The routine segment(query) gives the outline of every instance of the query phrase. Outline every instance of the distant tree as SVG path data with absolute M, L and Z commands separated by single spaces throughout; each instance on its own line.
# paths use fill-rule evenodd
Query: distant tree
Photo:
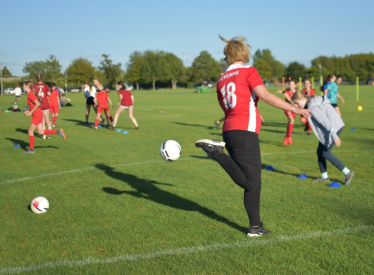
M 259 48 L 255 53 L 253 57 L 254 63 L 254 65 L 257 61 L 262 60 L 266 61 L 269 66 L 270 66 L 272 71 L 272 75 L 268 79 L 273 78 L 278 79 L 282 77 L 284 73 L 285 67 L 281 62 L 275 59 L 272 55 L 271 51 L 268 49 L 263 49 L 262 52 Z
M 172 89 L 176 89 L 177 87 L 177 82 L 185 80 L 184 75 L 185 77 L 185 70 L 186 70 L 183 64 L 183 61 L 172 53 L 165 53 L 166 64 L 166 68 L 167 78 L 171 80 L 172 84 Z
M 11 77 L 12 77 L 12 74 L 11 73 L 5 65 L 2 69 L 2 77 L 6 78 Z
M 219 62 L 219 64 L 223 73 L 224 72 L 227 70 L 228 66 L 228 65 L 224 58 L 221 58 Z
M 143 56 L 144 56 L 144 60 L 142 68 L 142 77 L 141 77 L 145 83 L 152 83 L 152 87 L 154 91 L 155 89 L 156 81 L 166 81 L 167 79 L 166 61 L 165 54 L 163 51 L 146 51 Z
M 286 67 L 285 74 L 286 78 L 288 78 L 290 77 L 297 80 L 300 78 L 298 77 L 304 77 L 306 73 L 306 67 L 302 64 L 299 63 L 295 61 L 296 62 L 292 62 Z
M 112 86 L 112 87 L 116 85 L 117 81 L 121 79 L 121 63 L 115 64 L 113 64 L 111 59 L 109 59 L 109 55 L 103 54 L 102 53 L 102 58 L 103 56 L 104 60 L 100 62 L 100 64 L 99 68 L 104 74 L 106 78 L 106 82 L 103 81 L 103 83 Z
M 95 68 L 90 61 L 84 58 L 76 58 L 78 59 L 73 60 L 67 69 L 66 72 L 69 77 L 69 80 L 71 80 L 76 83 L 81 83 L 85 81 L 90 82 L 92 82 L 92 80 L 95 76 Z
M 59 62 L 54 55 L 50 55 L 45 61 L 41 61 L 27 62 L 26 63 L 23 69 L 23 73 L 28 73 L 30 79 L 34 79 L 37 73 L 38 74 L 42 74 L 43 76 L 43 80 L 46 82 L 55 82 L 58 77 L 61 77 L 61 69 L 62 67 Z
M 144 58 L 141 52 L 135 51 L 129 56 L 129 61 L 126 65 L 125 81 L 126 80 L 132 83 L 136 83 L 136 89 L 139 90 L 139 84 L 141 80 L 142 74 L 142 67 L 144 62 Z
M 195 82 L 195 83 L 203 81 L 217 81 L 219 77 L 222 72 L 222 69 L 219 63 L 206 51 L 202 51 L 199 56 L 195 58 L 193 62 L 191 67 L 190 74 L 191 81 Z
M 264 59 L 257 59 L 253 65 L 259 73 L 262 78 L 267 80 L 270 81 L 273 74 L 272 68 L 271 67 Z

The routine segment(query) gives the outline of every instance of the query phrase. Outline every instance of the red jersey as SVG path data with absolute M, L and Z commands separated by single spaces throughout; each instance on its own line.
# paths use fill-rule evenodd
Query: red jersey
M 49 98 L 49 102 L 50 106 L 58 106 L 59 90 L 58 92 L 55 88 L 53 91 L 52 89 L 52 92 Z
M 221 74 L 217 84 L 217 97 L 222 109 L 225 113 L 225 119 L 223 128 L 223 132 L 234 130 L 241 130 L 253 132 L 259 134 L 261 126 L 261 120 L 259 112 L 257 108 L 257 103 L 259 99 L 252 91 L 257 85 L 263 85 L 263 82 L 257 70 L 251 66 L 247 66 L 235 64 L 229 66 L 225 73 Z
M 27 99 L 27 103 L 29 107 L 30 112 L 35 106 L 35 103 L 33 103 L 37 100 L 38 100 L 34 93 L 31 90 L 29 93 L 28 91 Z M 42 111 L 41 111 L 40 107 L 38 108 L 33 112 L 32 116 L 41 115 L 42 115 Z
M 50 110 L 49 101 L 50 90 L 47 84 L 41 83 L 42 84 L 36 83 L 38 84 L 34 84 L 33 87 L 36 92 L 41 99 L 42 101 L 41 106 L 41 110 Z
M 315 90 L 311 88 L 310 91 L 310 95 L 308 96 L 314 96 L 315 94 Z M 303 93 L 307 94 L 307 90 L 305 89 L 303 89 L 302 92 L 305 92 Z
M 98 93 L 97 93 L 95 97 L 97 98 L 99 102 L 98 106 L 101 108 L 106 108 L 104 107 L 108 108 L 108 104 L 107 99 L 109 96 L 106 92 L 102 91 Z
M 128 90 L 120 90 L 117 92 L 121 95 L 122 95 L 121 105 L 124 106 L 132 106 L 133 104 L 131 96 L 132 96 L 131 92 Z
M 294 92 L 290 91 L 290 89 L 286 89 L 283 93 L 287 94 L 291 100 L 293 95 L 296 91 L 298 90 L 296 88 Z M 286 98 L 285 97 L 285 101 L 289 103 L 291 102 Z

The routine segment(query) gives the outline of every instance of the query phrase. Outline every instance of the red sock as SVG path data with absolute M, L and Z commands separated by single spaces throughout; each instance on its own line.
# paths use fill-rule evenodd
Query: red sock
M 292 137 L 293 127 L 295 125 L 291 124 L 288 124 L 287 133 L 287 135 L 290 139 Z
M 54 126 L 55 124 L 56 119 L 57 121 L 57 116 L 54 116 L 52 119 Z
M 29 136 L 29 147 L 30 149 L 34 149 L 34 143 L 35 137 L 33 136 Z
M 308 122 L 308 132 L 311 132 L 311 126 Z
M 108 116 L 110 121 L 113 122 L 113 119 L 111 115 Z
M 53 134 L 57 134 L 57 130 L 44 130 L 44 135 Z
M 99 120 L 97 118 L 95 121 L 95 128 L 97 128 L 99 123 Z

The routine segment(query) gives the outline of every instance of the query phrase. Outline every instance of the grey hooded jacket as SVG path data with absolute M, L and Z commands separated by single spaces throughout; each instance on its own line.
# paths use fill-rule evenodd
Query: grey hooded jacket
M 344 123 L 334 108 L 331 104 L 330 100 L 326 97 L 316 96 L 309 99 L 307 108 L 312 111 L 311 116 L 308 120 L 315 134 L 321 143 L 327 148 L 331 146 L 334 140 L 338 137 L 337 132 L 344 127 Z

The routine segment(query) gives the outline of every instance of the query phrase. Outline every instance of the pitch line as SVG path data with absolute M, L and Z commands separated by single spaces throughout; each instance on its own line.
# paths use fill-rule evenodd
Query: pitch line
M 97 167 L 87 167 L 87 168 L 64 171 L 54 173 L 44 174 L 33 176 L 22 178 L 10 180 L 7 180 L 0 182 L 0 185 L 10 184 L 13 183 L 20 182 L 33 179 L 42 178 L 51 176 L 55 176 L 80 172 L 83 172 L 98 169 Z M 278 152 L 266 153 L 262 153 L 261 156 L 277 155 L 306 154 L 315 153 L 315 151 L 296 151 L 294 152 Z M 115 165 L 110 166 L 111 168 L 126 166 L 140 165 L 152 163 L 162 163 L 165 161 L 161 160 L 159 161 L 153 160 L 150 161 L 130 163 L 126 163 Z M 339 151 L 340 153 L 359 152 L 363 152 L 374 151 L 374 149 L 367 149 L 363 150 L 351 150 Z M 189 158 L 182 158 L 178 160 L 180 161 L 196 159 L 192 157 L 187 157 Z
M 199 252 L 214 251 L 230 248 L 246 247 L 263 246 L 269 244 L 274 244 L 293 241 L 304 240 L 315 238 L 319 238 L 334 235 L 334 236 L 339 235 L 364 231 L 369 231 L 374 229 L 374 225 L 362 225 L 357 227 L 351 228 L 340 229 L 329 231 L 319 231 L 291 236 L 267 237 L 263 239 L 248 239 L 245 241 L 230 243 L 215 244 L 207 246 L 181 247 L 183 248 L 158 251 L 142 254 L 127 254 L 104 259 L 96 259 L 90 258 L 74 261 L 70 260 L 66 260 L 55 262 L 50 262 L 18 267 L 4 267 L 0 268 L 0 273 L 6 273 L 11 274 L 15 273 L 28 272 L 44 269 L 51 269 L 59 267 L 76 267 L 94 264 L 110 264 L 118 262 L 133 261 L 146 260 L 172 255 L 191 254 Z

